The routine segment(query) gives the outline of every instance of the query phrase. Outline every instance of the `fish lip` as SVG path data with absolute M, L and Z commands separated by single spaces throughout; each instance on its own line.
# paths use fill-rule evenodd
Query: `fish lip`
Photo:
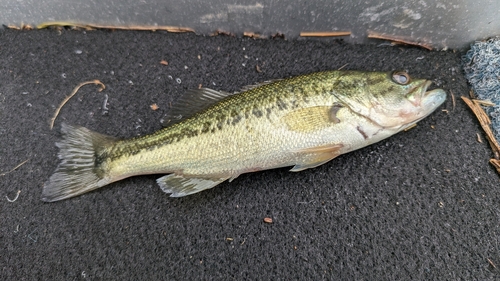
M 427 90 L 430 86 L 432 83 L 432 81 L 426 80 L 424 80 L 422 85 L 418 88 L 420 88 L 420 99 L 424 100 L 431 91 L 427 91 Z
M 446 97 L 446 93 L 442 89 L 438 88 L 432 90 L 428 90 L 428 89 L 432 83 L 432 81 L 427 80 L 422 88 L 422 102 L 428 101 L 428 100 L 433 98 L 437 101 L 435 107 L 437 107 L 443 103 L 445 101 Z
M 420 90 L 421 91 L 420 96 L 420 106 L 421 106 L 425 109 L 429 108 L 429 106 L 434 109 L 431 110 L 431 111 L 436 108 L 444 102 L 446 98 L 446 94 L 443 89 L 436 88 L 438 89 L 429 90 L 427 89 L 431 86 L 432 82 L 433 81 L 427 80 L 425 80 Z
M 415 108 L 416 107 L 420 107 L 430 91 L 426 90 L 431 86 L 432 82 L 428 80 L 423 80 L 416 82 L 414 86 L 412 88 L 407 94 L 413 96 L 412 100 L 411 97 L 409 100 Z
M 432 83 L 427 83 L 424 88 L 422 92 L 422 96 L 420 105 L 420 110 L 418 114 L 419 117 L 412 121 L 400 127 L 399 131 L 403 130 L 417 123 L 422 120 L 428 116 L 438 108 L 446 99 L 446 92 L 441 89 L 435 89 L 428 91 L 425 89 Z
M 429 92 L 427 90 L 430 86 L 432 83 L 432 81 L 428 80 L 426 80 L 424 85 L 423 88 L 423 92 L 425 93 Z
M 412 125 L 420 121 L 428 116 L 438 108 L 446 99 L 446 92 L 440 88 L 427 91 L 428 87 L 432 84 L 432 81 L 426 80 L 416 87 L 419 87 L 416 101 L 412 102 L 415 107 L 419 108 L 416 119 L 411 122 L 404 125 L 399 129 L 401 130 L 407 128 Z
M 422 115 L 421 117 L 417 119 L 417 122 L 421 120 L 429 115 L 446 100 L 446 92 L 442 89 L 439 88 L 431 90 L 428 90 L 428 88 L 432 83 L 432 81 L 427 80 L 423 86 L 422 85 L 420 103 L 419 105 L 421 109 Z
M 446 94 L 443 89 L 438 89 L 435 89 L 428 91 L 425 92 L 425 95 L 422 102 L 433 100 L 430 104 L 434 108 L 436 108 L 442 104 L 446 99 Z

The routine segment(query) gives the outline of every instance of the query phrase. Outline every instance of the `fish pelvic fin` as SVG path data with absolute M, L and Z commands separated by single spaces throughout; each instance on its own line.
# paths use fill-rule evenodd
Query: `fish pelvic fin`
M 61 161 L 56 170 L 44 185 L 41 200 L 47 202 L 52 202 L 80 195 L 108 184 L 113 181 L 105 177 L 106 171 L 98 164 L 97 157 L 98 153 L 116 141 L 114 138 L 93 132 L 83 127 L 72 126 L 63 123 L 61 127 L 61 131 L 63 135 L 63 140 L 55 144 L 60 150 L 58 156 Z
M 204 190 L 212 188 L 228 179 L 229 178 L 212 178 L 190 177 L 183 176 L 181 175 L 171 174 L 166 176 L 165 176 L 158 179 L 157 182 L 161 189 L 166 193 L 170 193 L 172 197 L 181 197 L 192 194 L 197 193 Z
M 298 150 L 297 152 L 303 155 L 300 160 L 290 171 L 293 172 L 297 172 L 302 171 L 306 169 L 313 168 L 321 165 L 333 159 L 341 154 L 340 151 L 343 147 L 343 144 L 330 144 L 321 146 L 303 149 Z

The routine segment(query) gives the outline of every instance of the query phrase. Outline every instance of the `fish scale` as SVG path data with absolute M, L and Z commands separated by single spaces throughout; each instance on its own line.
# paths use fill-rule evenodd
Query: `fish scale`
M 430 81 L 422 79 L 411 79 L 407 73 L 399 71 L 390 72 L 325 71 L 244 87 L 241 92 L 232 94 L 208 89 L 189 90 L 179 101 L 168 117 L 173 121 L 170 125 L 152 134 L 125 140 L 119 140 L 95 133 L 85 128 L 62 124 L 64 139 L 59 143 L 61 163 L 44 186 L 42 200 L 55 201 L 78 195 L 130 176 L 146 174 L 169 174 L 157 180 L 163 191 L 177 197 L 192 194 L 215 186 L 227 180 L 231 181 L 243 173 L 289 166 L 293 166 L 292 171 L 299 171 L 321 165 L 342 154 L 382 140 L 412 125 L 428 115 L 444 102 L 446 95 L 442 89 L 427 91 Z

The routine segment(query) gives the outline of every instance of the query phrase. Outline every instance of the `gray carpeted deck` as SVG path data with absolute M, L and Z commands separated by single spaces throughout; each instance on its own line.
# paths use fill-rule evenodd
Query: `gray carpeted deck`
M 0 275 L 3 280 L 257 280 L 494 280 L 500 277 L 499 177 L 489 164 L 490 150 L 484 138 L 478 143 L 479 124 L 458 96 L 468 94 L 469 89 L 461 70 L 461 52 L 432 52 L 410 47 L 344 44 L 336 42 L 239 39 L 225 36 L 205 37 L 188 34 L 55 30 L 23 31 L 1 30 L 0 38 L 0 175 L 24 161 L 29 160 L 13 172 L 0 176 Z M 169 198 L 155 183 L 156 175 L 130 178 L 76 198 L 54 203 L 43 203 L 40 199 L 43 184 L 58 164 L 56 142 L 60 138 L 59 129 L 62 121 L 118 137 L 129 137 L 153 132 L 161 127 L 160 121 L 172 102 L 187 89 L 202 85 L 219 90 L 234 91 L 247 84 L 322 70 L 337 69 L 345 65 L 345 69 L 372 70 L 406 69 L 413 75 L 431 79 L 457 99 L 454 107 L 450 94 L 444 105 L 416 127 L 377 144 L 343 156 L 315 169 L 294 173 L 279 169 L 243 175 L 214 189 L 184 198 Z M 57 106 L 78 83 L 98 78 L 108 88 L 99 94 L 97 86 L 85 86 L 62 110 L 52 131 L 48 124 Z M 103 114 L 105 94 L 108 98 L 107 114 Z M 160 107 L 156 112 L 149 107 L 154 102 Z M 270 216 L 274 222 L 269 225 L 262 220 Z M 161 59 L 169 62 L 167 66 L 160 64 Z

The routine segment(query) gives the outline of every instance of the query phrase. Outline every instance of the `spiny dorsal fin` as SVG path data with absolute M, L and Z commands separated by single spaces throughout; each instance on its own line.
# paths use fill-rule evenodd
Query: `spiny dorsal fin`
M 207 88 L 201 88 L 199 89 L 193 89 L 189 90 L 175 102 L 170 111 L 165 117 L 165 121 L 164 126 L 169 126 L 176 123 L 188 118 L 201 111 L 217 103 L 223 99 L 234 94 L 222 91 L 218 91 Z
M 255 88 L 269 84 L 275 82 L 282 80 L 283 79 L 272 79 L 274 80 L 270 80 L 255 84 L 251 85 L 243 86 L 239 93 L 251 90 Z
M 281 80 L 282 79 L 275 79 L 252 85 L 244 86 L 239 92 L 231 93 L 223 91 L 218 91 L 207 88 L 193 89 L 189 90 L 175 102 L 170 111 L 165 117 L 165 121 L 162 126 L 169 126 L 178 123 L 211 106 L 217 103 L 226 97 L 237 94 Z

